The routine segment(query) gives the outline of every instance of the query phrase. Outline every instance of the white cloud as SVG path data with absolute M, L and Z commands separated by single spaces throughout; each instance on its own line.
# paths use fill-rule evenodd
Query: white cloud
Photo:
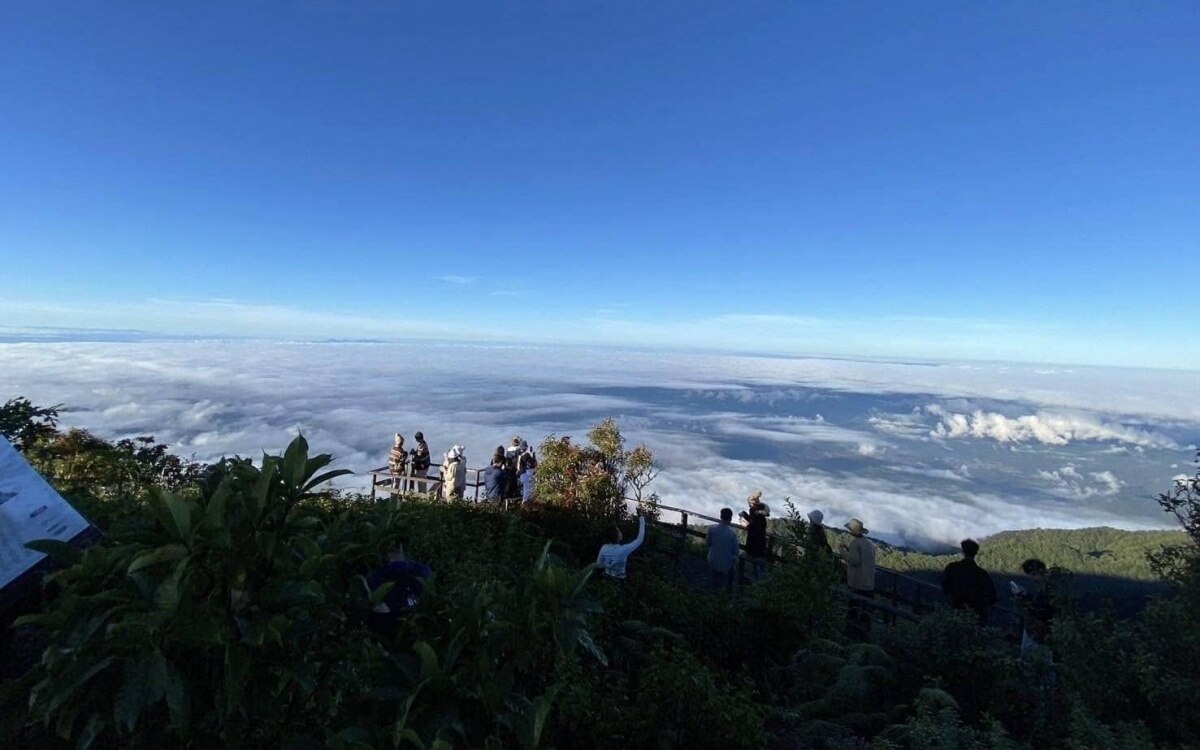
M 1107 498 L 1118 494 L 1125 485 L 1111 470 L 1082 473 L 1073 465 L 1067 465 L 1052 471 L 1039 471 L 1038 476 L 1050 485 L 1050 492 L 1059 496 L 1075 500 L 1086 500 L 1094 498 Z
M 881 414 L 873 416 L 867 420 L 873 429 L 886 434 L 909 439 L 927 439 L 929 430 L 921 410 L 918 409 L 906 414 Z
M 448 274 L 434 276 L 433 278 L 444 283 L 455 285 L 468 285 L 476 283 L 479 277 L 473 276 Z
M 979 410 L 969 413 L 951 412 L 938 405 L 931 405 L 925 410 L 941 419 L 929 433 L 935 438 L 950 439 L 966 437 L 991 439 L 1003 443 L 1037 442 L 1049 445 L 1065 446 L 1074 441 L 1116 441 L 1144 447 L 1175 448 L 1175 443 L 1165 436 L 1111 422 L 1106 423 L 1091 415 L 1040 411 L 1034 414 L 1011 418 L 999 413 Z

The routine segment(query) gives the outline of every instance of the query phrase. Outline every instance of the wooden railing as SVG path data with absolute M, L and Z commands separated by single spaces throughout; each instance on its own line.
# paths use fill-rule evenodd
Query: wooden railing
M 393 474 L 387 466 L 366 472 L 371 479 L 370 498 L 375 500 L 378 490 L 393 495 L 419 494 L 432 497 L 437 496 L 441 489 L 442 481 L 440 466 L 432 466 L 423 474 L 414 474 L 410 463 L 406 474 Z M 475 469 L 467 468 L 466 491 L 472 492 L 472 499 L 478 502 L 480 489 L 484 484 L 483 477 L 484 469 Z

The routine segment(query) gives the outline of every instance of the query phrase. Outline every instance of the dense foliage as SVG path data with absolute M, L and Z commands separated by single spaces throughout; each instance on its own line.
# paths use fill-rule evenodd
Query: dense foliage
M 977 562 L 988 570 L 1008 574 L 1019 574 L 1021 563 L 1028 558 L 1039 558 L 1050 566 L 1070 569 L 1078 575 L 1108 576 L 1139 581 L 1157 581 L 1161 576 L 1153 569 L 1149 555 L 1166 545 L 1178 545 L 1187 542 L 1186 533 L 1179 531 L 1129 531 L 1101 527 L 1082 529 L 1040 529 L 1007 531 L 980 539 L 981 549 Z M 958 557 L 957 550 L 935 555 L 895 548 L 881 548 L 879 556 L 880 564 L 902 571 L 941 571 L 947 563 Z
M 323 492 L 329 456 L 311 456 L 299 437 L 280 456 L 226 460 L 209 467 L 162 459 L 166 452 L 122 452 L 115 443 L 59 431 L 50 414 L 23 407 L 22 414 L 45 425 L 21 449 L 54 483 L 88 502 L 109 533 L 103 542 L 82 552 L 43 542 L 62 567 L 48 579 L 47 596 L 18 627 L 42 646 L 32 668 L 0 689 L 0 730 L 16 747 L 445 748 L 746 748 L 915 750 L 919 748 L 1178 749 L 1200 745 L 1200 713 L 1191 699 L 1200 689 L 1200 557 L 1200 476 L 1165 493 L 1159 503 L 1184 525 L 1182 542 L 1152 559 L 1179 593 L 1154 603 L 1136 620 L 1077 612 L 1061 598 L 1050 639 L 1055 664 L 1021 657 L 1015 643 L 961 613 L 941 610 L 916 622 L 876 627 L 867 643 L 847 639 L 832 559 L 808 547 L 807 525 L 795 512 L 775 523 L 780 559 L 762 582 L 741 585 L 733 596 L 710 590 L 702 561 L 683 555 L 668 529 L 654 528 L 621 582 L 596 578 L 591 563 L 613 520 L 630 524 L 623 500 L 646 488 L 633 480 L 653 456 L 626 450 L 614 423 L 602 423 L 585 446 L 552 440 L 538 471 L 539 501 L 515 509 L 410 498 L 379 503 Z M 368 587 L 366 576 L 401 541 L 410 558 L 427 562 L 434 572 L 417 606 L 386 636 L 367 628 L 368 616 L 388 590 Z

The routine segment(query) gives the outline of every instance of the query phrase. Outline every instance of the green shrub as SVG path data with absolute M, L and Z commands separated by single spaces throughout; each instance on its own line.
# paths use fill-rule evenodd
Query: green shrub
M 52 639 L 39 666 L 28 676 L 30 716 L 86 748 L 95 741 L 102 745 L 254 746 L 287 736 L 295 727 L 324 720 L 328 710 L 361 688 L 352 665 L 378 658 L 367 641 L 352 635 L 369 601 L 359 574 L 400 534 L 393 517 L 383 516 L 376 525 L 338 517 L 326 523 L 306 512 L 304 504 L 318 485 L 341 472 L 318 473 L 330 460 L 328 456 L 308 457 L 304 438 L 296 438 L 283 457 L 265 456 L 260 469 L 245 462 L 229 462 L 213 491 L 195 501 L 158 490 L 148 504 L 155 526 L 77 553 L 62 544 L 42 543 L 39 547 L 67 566 L 51 577 L 61 591 L 50 610 L 24 619 L 24 624 L 44 627 Z

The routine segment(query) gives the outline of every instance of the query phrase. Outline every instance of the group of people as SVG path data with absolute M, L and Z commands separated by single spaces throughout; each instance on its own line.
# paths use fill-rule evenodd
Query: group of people
M 731 508 L 723 508 L 720 512 L 720 522 L 709 527 L 706 533 L 707 556 L 713 588 L 731 590 L 735 582 L 737 562 L 741 553 L 741 546 L 737 532 L 732 528 L 733 512 Z M 768 518 L 771 510 L 762 500 L 762 494 L 759 490 L 747 498 L 747 509 L 738 515 L 746 529 L 746 556 L 752 567 L 752 579 L 757 580 L 764 576 L 769 552 Z
M 392 446 L 389 454 L 388 467 L 391 474 L 399 476 L 408 475 L 417 476 L 421 477 L 425 476 L 431 464 L 429 448 L 421 431 L 417 431 L 414 435 L 417 445 L 409 451 L 405 450 L 405 437 L 399 433 L 395 433 Z
M 532 498 L 537 458 L 532 446 L 519 436 L 514 436 L 509 446 L 497 446 L 487 468 L 482 471 L 483 500 L 497 501 L 520 498 L 524 502 Z M 389 453 L 388 470 L 397 486 L 407 490 L 406 478 L 428 479 L 431 466 L 430 450 L 422 432 L 418 431 L 414 436 L 417 446 L 406 451 L 404 435 L 396 433 Z M 454 445 L 445 453 L 438 478 L 437 491 L 443 498 L 460 500 L 464 497 L 467 481 L 467 468 L 464 446 Z M 418 485 L 418 491 L 426 489 Z
M 498 446 L 494 452 L 488 467 L 483 472 L 484 490 L 484 500 L 497 501 L 520 498 L 523 503 L 529 501 L 532 497 L 537 460 L 535 452 L 529 444 L 519 436 L 514 436 L 509 446 Z
M 844 526 L 850 538 L 835 552 L 826 537 L 822 510 L 808 512 L 809 549 L 841 560 L 850 597 L 847 626 L 853 634 L 864 635 L 869 632 L 871 615 L 867 602 L 875 596 L 876 550 L 861 519 L 851 518 Z M 981 624 L 987 624 L 991 608 L 999 601 L 992 576 L 975 562 L 981 546 L 971 538 L 960 542 L 962 558 L 947 565 L 941 575 L 940 586 L 954 608 L 973 612 Z M 537 458 L 533 448 L 519 436 L 514 436 L 508 446 L 498 446 L 482 476 L 484 501 L 518 499 L 525 503 L 532 498 Z M 1047 567 L 1041 560 L 1032 559 L 1024 562 L 1022 570 L 1034 582 L 1031 593 L 1013 582 L 1012 594 L 1026 612 L 1021 652 L 1039 650 L 1048 632 L 1053 608 L 1045 583 Z M 735 584 L 738 560 L 743 557 L 739 534 L 733 529 L 733 510 L 727 507 L 720 510 L 720 521 L 706 529 L 707 560 L 713 589 L 729 591 Z M 750 580 L 760 580 L 765 574 L 772 540 L 768 532 L 769 506 L 763 502 L 761 490 L 747 497 L 747 509 L 738 514 L 746 535 L 744 558 L 751 564 Z M 624 579 L 628 558 L 641 546 L 645 535 L 645 517 L 640 517 L 637 537 L 626 543 L 620 530 L 614 529 L 612 540 L 601 547 L 596 564 L 609 578 Z M 402 434 L 396 433 L 389 457 L 389 470 L 393 475 L 426 477 L 430 467 L 429 448 L 420 430 L 413 435 L 418 445 L 406 453 Z M 465 493 L 467 468 L 464 447 L 456 444 L 445 455 L 440 468 L 439 494 L 448 499 L 462 499 Z

